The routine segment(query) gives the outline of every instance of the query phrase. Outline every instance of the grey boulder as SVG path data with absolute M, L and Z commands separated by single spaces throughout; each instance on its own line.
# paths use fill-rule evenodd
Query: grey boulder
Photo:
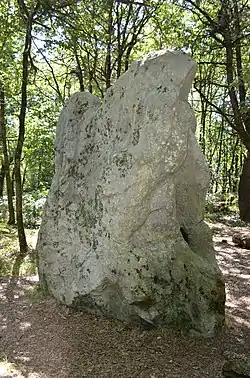
M 190 57 L 180 52 L 158 51 L 147 56 L 141 61 L 135 62 L 106 93 L 102 101 L 87 92 L 77 93 L 70 98 L 61 113 L 57 130 L 55 145 L 55 173 L 45 208 L 37 245 L 39 272 L 41 284 L 56 298 L 66 305 L 85 310 L 108 315 L 124 321 L 165 326 L 172 325 L 193 330 L 208 335 L 221 328 L 224 322 L 225 289 L 221 273 L 216 262 L 210 230 L 203 220 L 206 194 L 209 183 L 209 171 L 194 134 L 196 126 L 195 116 L 188 102 L 188 96 L 197 67 Z

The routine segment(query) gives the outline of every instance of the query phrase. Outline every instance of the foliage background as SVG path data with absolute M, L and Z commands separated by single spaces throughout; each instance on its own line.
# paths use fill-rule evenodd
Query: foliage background
M 168 1 L 141 0 L 136 1 L 100 0 L 94 2 L 89 0 L 76 1 L 68 0 L 55 1 L 49 0 L 2 0 L 0 6 L 0 82 L 4 86 L 5 98 L 5 120 L 13 195 L 15 194 L 14 175 L 13 171 L 18 137 L 21 100 L 24 45 L 26 29 L 32 23 L 31 46 L 28 62 L 27 100 L 25 124 L 25 137 L 22 151 L 21 162 L 24 220 L 25 226 L 33 227 L 38 226 L 44 200 L 48 192 L 53 174 L 53 144 L 58 116 L 61 109 L 67 98 L 76 91 L 87 90 L 101 98 L 107 89 L 127 68 L 132 61 L 140 58 L 150 51 L 165 48 L 180 49 L 190 54 L 198 64 L 197 74 L 190 100 L 195 110 L 197 118 L 197 138 L 211 170 L 211 183 L 208 198 L 208 209 L 216 209 L 223 203 L 235 209 L 237 205 L 237 195 L 239 180 L 246 152 L 246 145 L 234 126 L 234 114 L 230 100 L 230 89 L 233 85 L 237 95 L 241 112 L 249 109 L 249 88 L 250 74 L 248 38 L 249 32 L 249 6 L 247 1 L 226 0 Z M 242 75 L 237 74 L 237 56 L 233 55 L 233 83 L 228 83 L 227 72 L 227 50 L 224 42 L 227 30 L 236 46 L 238 37 L 241 57 Z M 1 160 L 0 189 L 0 209 L 3 219 L 7 216 L 7 193 L 4 184 L 4 157 L 2 152 Z M 240 103 L 240 80 L 244 81 L 245 91 L 245 104 Z M 228 25 L 221 31 L 223 14 L 228 17 Z M 239 37 L 235 32 L 237 18 L 240 26 Z

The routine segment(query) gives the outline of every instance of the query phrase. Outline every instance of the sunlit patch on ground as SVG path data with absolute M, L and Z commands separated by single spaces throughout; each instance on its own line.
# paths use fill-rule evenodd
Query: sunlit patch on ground
M 215 247 L 217 254 L 217 259 L 225 280 L 226 286 L 226 293 L 227 299 L 226 303 L 227 319 L 227 323 L 234 328 L 239 330 L 244 328 L 250 330 L 250 258 L 249 260 L 250 251 L 235 245 L 232 241 L 232 235 L 235 233 L 244 233 L 249 232 L 249 228 L 236 226 L 230 228 L 224 224 L 219 223 L 215 223 L 211 225 L 213 230 L 214 236 L 213 238 Z
M 28 372 L 22 373 L 22 371 L 18 369 L 15 365 L 15 364 L 7 362 L 8 361 L 0 361 L 0 378 L 50 378 L 45 375 L 42 375 L 38 373 L 34 372 Z
M 13 363 L 9 363 L 8 361 L 0 361 L 0 378 L 24 378 L 24 377 L 20 371 L 18 371 Z

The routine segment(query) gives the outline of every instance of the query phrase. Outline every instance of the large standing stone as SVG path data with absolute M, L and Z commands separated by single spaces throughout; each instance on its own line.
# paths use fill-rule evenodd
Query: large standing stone
M 210 232 L 203 220 L 205 196 L 209 180 L 209 172 L 204 158 L 197 144 L 194 133 L 196 125 L 194 114 L 188 102 L 188 95 L 196 69 L 195 63 L 186 55 L 179 52 L 161 51 L 150 54 L 143 60 L 135 63 L 107 92 L 102 102 L 90 93 L 78 93 L 72 96 L 61 113 L 55 143 L 55 175 L 46 205 L 37 245 L 40 280 L 56 298 L 67 305 L 113 316 L 119 319 L 166 325 L 175 324 L 208 334 L 221 327 L 224 321 L 224 284 L 216 261 Z

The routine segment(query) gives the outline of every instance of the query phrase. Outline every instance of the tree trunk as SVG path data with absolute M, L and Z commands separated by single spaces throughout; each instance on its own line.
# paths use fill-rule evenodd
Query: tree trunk
M 112 42 L 113 24 L 113 19 L 112 15 L 113 9 L 113 1 L 110 1 L 109 4 L 109 9 L 108 28 L 107 43 L 106 54 L 105 67 L 104 71 L 105 71 L 106 90 L 111 86 L 111 76 L 112 72 L 111 55 Z
M 32 18 L 27 19 L 25 43 L 23 54 L 22 67 L 22 77 L 21 100 L 21 105 L 19 119 L 19 133 L 17 145 L 15 155 L 15 164 L 14 168 L 15 176 L 16 202 L 16 211 L 19 245 L 20 251 L 16 258 L 15 263 L 13 267 L 12 274 L 14 277 L 19 275 L 20 266 L 24 257 L 26 256 L 27 252 L 27 244 L 24 227 L 23 220 L 23 203 L 22 188 L 21 165 L 21 159 L 23 147 L 25 131 L 25 121 L 27 105 L 27 96 L 28 74 L 29 57 L 30 53 L 31 45 Z
M 12 197 L 16 196 L 15 195 L 15 175 L 14 168 L 13 168 L 11 176 L 11 189 Z
M 22 185 L 22 194 L 23 192 L 26 179 L 27 167 L 26 164 L 23 172 Z M 38 187 L 39 189 L 39 186 Z
M 242 171 L 240 178 L 238 193 L 238 198 L 240 214 L 240 218 L 245 221 L 249 222 L 250 220 L 250 153 L 249 150 L 245 158 Z
M 239 41 L 233 44 L 233 40 L 230 29 L 226 28 L 223 33 L 226 52 L 226 67 L 228 88 L 229 96 L 234 116 L 234 127 L 243 143 L 248 151 L 244 161 L 242 173 L 240 177 L 240 180 L 238 192 L 238 199 L 240 215 L 240 218 L 245 221 L 250 221 L 250 157 L 249 153 L 250 149 L 250 121 L 246 115 L 245 106 L 245 101 L 246 91 L 242 73 L 241 50 Z M 238 15 L 237 4 L 238 3 L 234 2 L 234 12 L 236 17 L 235 21 L 235 32 L 237 37 L 241 37 Z M 238 90 L 239 92 L 237 97 L 235 81 L 235 74 L 238 76 L 239 86 Z M 225 6 L 223 9 L 229 26 L 229 19 Z M 234 62 L 235 56 L 236 54 L 236 74 L 234 68 Z M 235 54 L 233 48 L 236 43 L 236 49 Z
M 85 89 L 84 82 L 83 70 L 82 69 L 80 60 L 78 55 L 77 48 L 77 41 L 74 40 L 74 51 L 77 67 L 77 69 L 76 74 L 79 81 L 80 90 L 82 93 Z
M 3 83 L 0 82 L 0 129 L 2 137 L 2 145 L 4 158 L 4 162 L 6 181 L 7 192 L 8 204 L 8 209 L 9 215 L 8 224 L 14 224 L 15 222 L 15 213 L 14 211 L 13 200 L 11 182 L 10 172 L 9 161 L 7 144 L 6 137 L 5 116 L 5 96 Z
M 0 173 L 0 196 L 2 199 L 3 195 L 4 184 L 5 174 L 5 168 L 4 161 L 1 166 Z
M 215 184 L 215 188 L 214 192 L 217 194 L 219 187 L 219 174 L 221 166 L 222 154 L 223 142 L 224 124 L 224 118 L 222 117 L 221 125 L 219 133 L 219 143 L 218 158 L 216 162 L 216 167 L 217 165 L 216 171 Z

